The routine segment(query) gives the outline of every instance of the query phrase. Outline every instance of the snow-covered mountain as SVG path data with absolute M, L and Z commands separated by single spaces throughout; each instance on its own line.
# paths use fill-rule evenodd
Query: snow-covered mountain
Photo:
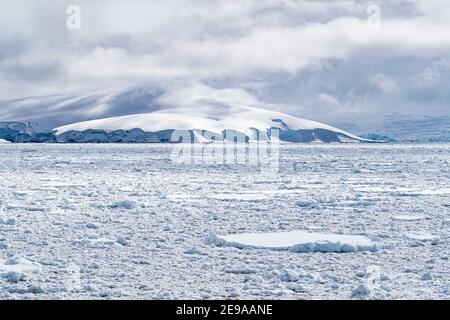
M 199 141 L 204 141 L 213 135 L 215 139 L 228 130 L 242 134 L 246 140 L 257 139 L 260 132 L 266 133 L 268 129 L 279 128 L 280 140 L 294 142 L 311 142 L 315 141 L 332 142 L 362 141 L 363 139 L 341 130 L 321 123 L 291 116 L 283 113 L 263 109 L 239 106 L 222 106 L 219 110 L 214 107 L 199 109 L 176 108 L 144 114 L 140 114 L 95 120 L 77 123 L 55 128 L 54 133 L 58 142 L 86 142 L 90 141 L 111 142 L 157 142 L 172 141 L 169 136 L 175 130 L 188 130 L 194 134 L 192 140 Z M 222 136 L 226 139 L 226 135 Z
M 117 92 L 78 96 L 57 96 L 33 98 L 0 102 L 0 121 L 9 121 L 0 124 L 0 138 L 12 141 L 61 142 L 169 142 L 171 133 L 175 130 L 189 130 L 197 141 L 201 140 L 198 133 L 218 136 L 228 129 L 243 135 L 247 141 L 274 128 L 280 130 L 280 140 L 292 142 L 350 142 L 369 141 L 337 128 L 314 121 L 307 120 L 276 111 L 268 110 L 273 106 L 261 103 L 252 96 L 243 91 L 231 89 L 227 90 L 216 90 L 202 86 L 168 92 L 151 88 L 134 89 Z M 17 121 L 27 123 L 26 130 L 19 125 Z

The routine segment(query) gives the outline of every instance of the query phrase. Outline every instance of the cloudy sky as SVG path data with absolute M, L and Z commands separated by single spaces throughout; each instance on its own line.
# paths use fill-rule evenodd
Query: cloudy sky
M 352 0 L 157 0 L 72 0 L 0 0 L 0 100 L 29 96 L 91 91 L 132 86 L 179 86 L 196 83 L 219 92 L 226 88 L 234 88 L 292 114 L 318 118 L 346 112 L 394 112 L 438 115 L 449 113 L 450 91 L 450 5 L 448 0 L 404 0 L 374 1 Z M 66 12 L 70 5 L 77 5 L 81 11 L 80 30 L 67 29 L 67 20 L 74 17 Z M 381 12 L 378 20 L 377 7 Z

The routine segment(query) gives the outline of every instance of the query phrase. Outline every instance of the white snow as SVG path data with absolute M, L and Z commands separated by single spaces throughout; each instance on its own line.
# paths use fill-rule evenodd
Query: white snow
M 11 143 L 9 141 L 2 139 L 0 139 L 0 144 L 5 143 Z
M 273 233 L 247 233 L 227 235 L 223 236 L 219 235 L 210 235 L 209 241 L 220 246 L 231 246 L 239 248 L 263 248 L 279 250 L 289 250 L 293 252 L 347 252 L 370 251 L 377 251 L 377 246 L 371 239 L 365 236 L 355 235 L 328 234 L 322 233 L 314 233 L 302 231 L 291 231 L 293 232 Z

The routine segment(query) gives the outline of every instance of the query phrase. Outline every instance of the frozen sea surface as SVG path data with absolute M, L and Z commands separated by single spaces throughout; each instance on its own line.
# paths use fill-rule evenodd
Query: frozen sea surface
M 220 298 L 243 299 L 359 299 L 450 298 L 450 144 L 416 145 L 283 145 L 280 151 L 280 169 L 277 173 L 255 165 L 189 165 L 170 161 L 171 145 L 33 145 L 1 144 L 0 150 L 0 299 L 68 299 L 77 298 L 100 299 L 213 299 Z M 307 243 L 322 247 L 323 243 L 354 245 L 356 240 L 375 245 L 377 250 L 273 250 L 273 246 Z M 226 245 L 210 240 L 219 237 L 242 241 L 241 234 L 246 235 L 247 245 Z M 285 237 L 271 239 L 271 234 L 296 235 L 287 242 Z

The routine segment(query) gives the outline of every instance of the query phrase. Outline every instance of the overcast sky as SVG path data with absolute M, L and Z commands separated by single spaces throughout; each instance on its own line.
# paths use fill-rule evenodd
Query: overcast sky
M 386 1 L 338 0 L 317 1 L 295 0 L 132 0 L 128 1 L 116 0 L 0 0 L 0 100 L 28 96 L 92 91 L 138 85 L 176 86 L 198 83 L 217 89 L 235 88 L 293 114 L 315 115 L 345 112 L 412 112 L 428 114 L 449 113 L 450 89 L 450 5 L 448 0 L 392 0 Z M 67 7 L 74 4 L 81 8 L 81 30 L 67 29 Z M 373 4 L 380 8 L 381 20 L 377 18 Z

